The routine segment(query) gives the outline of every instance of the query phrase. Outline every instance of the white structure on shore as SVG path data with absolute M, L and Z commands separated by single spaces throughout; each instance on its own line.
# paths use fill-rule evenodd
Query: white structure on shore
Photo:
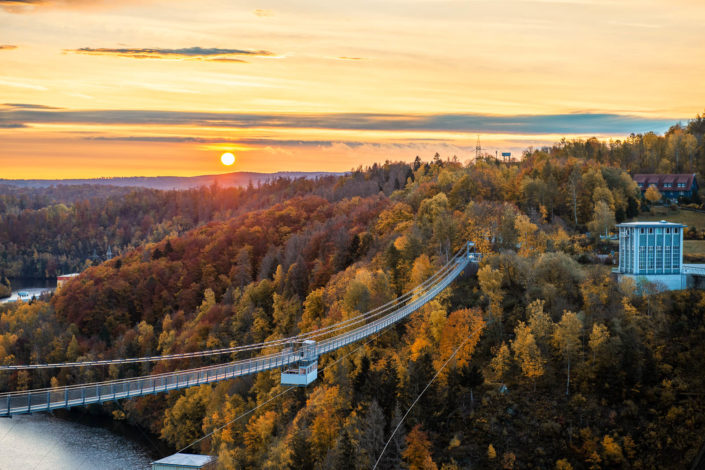
M 686 275 L 683 271 L 683 229 L 687 226 L 680 224 L 663 221 L 657 222 L 633 222 L 618 224 L 620 249 L 619 250 L 619 267 L 617 271 L 620 278 L 624 276 L 632 278 L 637 282 L 644 280 L 650 282 L 662 284 L 671 291 L 687 288 Z
M 177 453 L 154 462 L 152 462 L 152 470 L 207 470 L 214 469 L 216 461 L 214 457 L 206 455 L 194 454 Z

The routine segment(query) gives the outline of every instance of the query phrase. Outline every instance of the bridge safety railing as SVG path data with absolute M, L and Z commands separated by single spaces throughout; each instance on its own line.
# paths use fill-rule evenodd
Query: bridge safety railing
M 170 391 L 234 378 L 267 370 L 284 368 L 301 359 L 301 351 L 286 348 L 279 352 L 217 365 L 131 378 L 34 390 L 0 393 L 0 416 L 68 408 Z M 425 305 L 457 278 L 469 263 L 479 261 L 481 255 L 469 251 L 472 245 L 468 244 L 466 249 L 460 251 L 447 265 L 446 269 L 421 291 L 399 303 L 390 313 L 376 319 L 374 315 L 361 315 L 353 322 L 340 324 L 319 334 L 301 337 L 315 337 L 337 335 L 319 341 L 317 346 L 319 355 L 341 348 L 374 334 L 399 321 Z M 356 325 L 362 321 L 367 322 L 361 326 Z
M 67 408 L 157 393 L 211 383 L 267 370 L 285 367 L 297 361 L 301 354 L 291 350 L 288 354 L 277 353 L 225 364 L 133 378 L 26 391 L 19 391 L 0 394 L 0 416 L 45 411 L 62 408 Z

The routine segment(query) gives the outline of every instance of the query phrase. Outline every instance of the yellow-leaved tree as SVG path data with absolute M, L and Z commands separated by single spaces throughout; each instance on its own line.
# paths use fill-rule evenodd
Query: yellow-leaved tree
M 511 353 L 506 343 L 502 342 L 495 355 L 490 362 L 490 366 L 494 374 L 495 380 L 502 381 L 504 377 L 508 372 L 511 367 Z
M 488 297 L 489 303 L 488 313 L 489 319 L 488 323 L 493 324 L 498 340 L 502 338 L 502 323 L 503 309 L 502 304 L 504 293 L 502 289 L 502 285 L 503 275 L 501 271 L 493 269 L 490 265 L 485 265 L 479 270 L 477 274 L 480 286 L 484 294 Z
M 580 352 L 581 341 L 580 338 L 582 332 L 583 324 L 582 319 L 575 313 L 569 311 L 565 311 L 560 321 L 556 326 L 554 333 L 554 343 L 566 363 L 567 367 L 566 396 L 570 394 L 570 388 L 571 366 L 573 360 L 577 357 Z
M 661 200 L 662 196 L 659 190 L 654 185 L 650 185 L 645 192 L 644 196 L 648 202 L 649 201 L 652 204 L 654 204 Z
M 544 374 L 544 367 L 545 361 L 538 347 L 534 336 L 526 323 L 519 321 L 515 329 L 515 338 L 511 343 L 515 358 L 519 364 L 523 373 L 533 384 L 536 389 L 536 380 Z
M 543 251 L 542 244 L 541 235 L 538 231 L 538 226 L 532 223 L 528 217 L 523 214 L 519 214 L 515 220 L 515 228 L 518 234 L 519 249 L 518 254 L 523 257 L 526 257 L 533 253 L 539 253 Z
M 588 228 L 597 239 L 598 234 L 603 234 L 606 238 L 609 232 L 615 224 L 615 214 L 611 207 L 604 201 L 601 200 L 596 202 L 594 209 L 593 218 L 589 223 Z

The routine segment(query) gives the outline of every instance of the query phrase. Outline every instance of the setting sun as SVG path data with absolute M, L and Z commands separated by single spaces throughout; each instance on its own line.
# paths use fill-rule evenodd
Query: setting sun
M 227 166 L 231 166 L 235 161 L 235 157 L 232 153 L 226 152 L 228 153 L 223 153 L 220 158 L 223 165 Z

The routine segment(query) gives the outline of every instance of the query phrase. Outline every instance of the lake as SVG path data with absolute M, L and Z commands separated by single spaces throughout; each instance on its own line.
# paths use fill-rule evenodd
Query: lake
M 27 292 L 31 296 L 38 296 L 45 292 L 53 292 L 56 288 L 56 279 L 48 279 L 44 280 L 32 279 L 19 279 L 15 278 L 10 280 L 12 288 L 12 292 L 11 297 L 0 299 L 0 303 L 11 302 L 18 300 L 18 292 L 21 291 Z
M 142 443 L 114 433 L 106 429 L 60 419 L 47 414 L 18 415 L 12 418 L 0 418 L 0 470 L 23 469 L 104 469 L 108 470 L 141 469 L 151 469 L 150 463 L 154 460 L 149 454 L 149 443 L 145 437 Z
M 0 470 L 26 469 L 151 469 L 150 463 L 155 460 L 154 451 L 150 452 L 150 444 L 144 436 L 141 440 L 134 440 L 99 426 L 92 426 L 62 419 L 43 413 L 29 415 L 21 415 L 11 418 L 0 418 Z M 37 296 L 43 292 L 52 291 L 56 288 L 56 280 L 12 279 L 12 298 L 0 299 L 0 303 L 17 300 L 17 291 L 24 291 Z

